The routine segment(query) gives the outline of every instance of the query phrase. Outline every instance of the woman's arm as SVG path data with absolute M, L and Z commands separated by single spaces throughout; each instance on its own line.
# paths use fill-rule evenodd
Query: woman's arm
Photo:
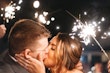
M 0 38 L 1 38 L 5 35 L 6 31 L 6 29 L 5 25 L 0 25 Z

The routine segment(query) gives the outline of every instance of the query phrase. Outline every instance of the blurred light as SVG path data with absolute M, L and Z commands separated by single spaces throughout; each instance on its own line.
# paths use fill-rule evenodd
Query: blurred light
M 76 25 L 76 22 L 74 22 L 74 25 Z
M 40 5 L 39 1 L 34 1 L 33 6 L 34 8 L 38 8 Z
M 3 17 L 3 14 L 1 14 L 1 17 Z
M 14 7 L 10 6 L 7 6 L 5 9 L 5 11 L 10 13 L 14 11 L 15 10 Z
M 101 21 L 99 21 L 98 24 L 101 24 Z
M 7 18 L 12 16 L 8 13 L 5 13 L 5 17 Z
M 82 48 L 83 51 L 86 49 Z
M 8 23 L 10 19 L 16 18 L 15 17 L 15 12 L 21 9 L 21 6 L 18 5 L 22 3 L 22 0 L 19 0 L 19 4 L 13 3 L 13 1 L 10 2 L 9 5 L 4 8 L 1 8 L 1 9 L 4 13 L 0 15 L 5 17 L 2 18 L 4 18 L 4 22 L 5 21 Z
M 108 36 L 110 36 L 110 32 L 108 32 Z
M 72 36 L 70 37 L 73 39 L 76 37 Z
M 98 31 L 100 32 L 101 30 L 99 27 Z
M 51 21 L 54 21 L 56 19 L 53 17 L 51 17 Z
M 35 13 L 35 18 L 38 18 L 38 12 Z
M 44 11 L 43 14 L 45 16 L 49 15 L 47 14 L 49 13 Z
M 77 31 L 77 26 L 74 26 L 72 30 L 73 32 Z
M 9 23 L 9 19 L 6 19 L 6 22 Z
M 95 66 L 91 67 L 91 71 L 95 72 L 93 71 L 95 71 L 95 67 L 93 67 Z
M 46 22 L 45 18 L 41 13 L 39 16 L 39 21 L 45 24 Z
M 76 21 L 77 22 L 79 22 L 78 18 Z
M 105 33 L 104 31 L 104 35 L 107 35 L 106 31 Z
M 90 73 L 94 73 L 91 71 L 87 72 Z
M 4 9 L 5 8 L 1 8 L 2 12 Z
M 84 15 L 87 15 L 87 12 L 84 12 Z
M 22 8 L 19 6 L 17 6 L 16 9 L 19 10 Z
M 13 6 L 16 6 L 16 3 L 13 3 Z
M 48 26 L 50 23 L 49 19 L 46 23 Z
M 95 36 L 95 28 L 94 27 L 90 25 L 86 25 L 86 27 L 85 25 L 82 31 L 83 35 L 86 34 L 84 35 L 88 36 L 90 35 Z
M 94 26 L 97 26 L 97 24 L 94 20 L 93 22 Z
M 84 45 L 87 45 L 91 42 L 90 39 L 91 38 L 87 38 L 83 41 L 82 42 L 86 44 Z
M 106 18 L 102 17 L 101 21 L 105 21 L 105 19 Z
M 101 39 L 106 39 L 108 37 L 101 36 Z
M 101 29 L 100 26 L 98 26 L 98 30 L 100 33 Z
M 94 44 L 91 45 L 94 46 Z
M 61 28 L 58 26 L 56 26 L 56 29 L 59 30 Z
M 23 1 L 24 0 L 19 0 L 19 3 L 17 4 L 21 4 Z

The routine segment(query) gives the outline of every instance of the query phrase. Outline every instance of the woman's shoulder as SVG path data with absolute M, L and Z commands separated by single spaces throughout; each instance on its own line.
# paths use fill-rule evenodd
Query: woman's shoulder
M 73 69 L 71 73 L 85 73 L 83 71 L 76 69 L 74 69 L 74 71 Z

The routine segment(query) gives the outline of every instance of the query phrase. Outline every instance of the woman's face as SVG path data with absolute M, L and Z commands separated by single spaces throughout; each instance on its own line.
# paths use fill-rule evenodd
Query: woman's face
M 56 49 L 57 38 L 55 37 L 53 37 L 49 44 L 50 45 L 46 48 L 48 49 L 47 57 L 44 61 L 45 66 L 49 68 L 54 67 L 56 64 L 55 49 Z

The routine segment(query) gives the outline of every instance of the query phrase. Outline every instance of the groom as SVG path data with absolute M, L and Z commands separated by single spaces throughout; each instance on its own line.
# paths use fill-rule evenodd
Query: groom
M 41 55 L 45 55 L 48 51 L 46 49 L 46 48 L 48 45 L 48 39 L 50 36 L 50 32 L 41 24 L 32 20 L 28 19 L 23 19 L 18 21 L 17 21 L 11 29 L 8 37 L 9 44 L 9 48 L 8 52 L 4 57 L 2 61 L 0 63 L 0 73 L 29 73 L 28 71 L 19 64 L 18 65 L 17 61 L 15 57 L 15 54 L 21 54 L 26 58 L 28 59 L 28 55 L 30 55 L 30 56 L 39 60 L 40 58 L 39 64 L 39 68 L 38 73 L 45 73 L 45 67 L 42 60 L 44 60 L 42 59 L 46 57 Z

